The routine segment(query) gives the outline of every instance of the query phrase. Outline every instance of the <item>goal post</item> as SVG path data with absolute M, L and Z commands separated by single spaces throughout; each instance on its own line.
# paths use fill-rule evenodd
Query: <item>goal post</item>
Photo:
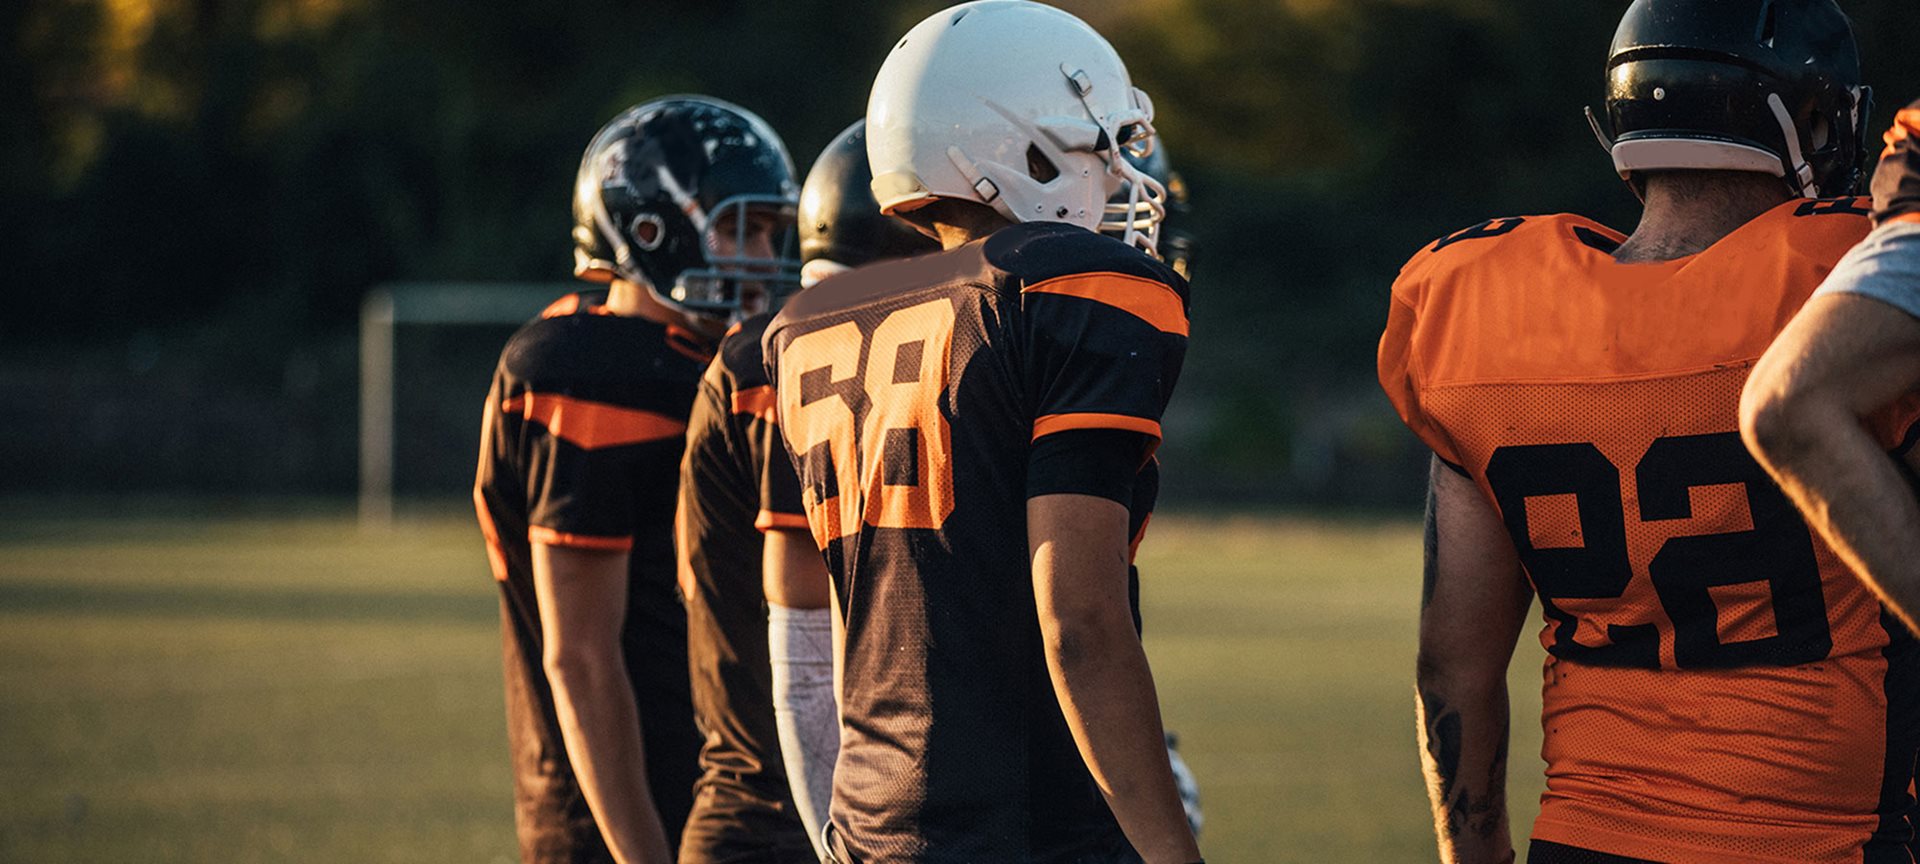
M 396 390 L 401 375 L 396 347 L 397 332 L 404 327 L 514 327 L 530 319 L 554 299 L 580 288 L 579 283 L 429 283 L 387 283 L 373 288 L 363 300 L 360 323 L 360 377 L 358 514 L 363 529 L 383 529 L 391 526 L 394 515 L 396 460 Z M 470 459 L 474 450 L 463 454 Z

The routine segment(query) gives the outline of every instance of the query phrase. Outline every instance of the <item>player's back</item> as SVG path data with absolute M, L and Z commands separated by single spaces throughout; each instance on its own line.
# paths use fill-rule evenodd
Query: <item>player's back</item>
M 1793 201 L 1763 214 L 1697 255 L 1663 263 L 1619 264 L 1611 256 L 1621 236 L 1584 218 L 1565 216 L 1496 220 L 1442 239 L 1411 261 L 1397 283 L 1381 357 L 1381 382 L 1413 429 L 1451 466 L 1471 477 L 1499 511 L 1541 600 L 1549 655 L 1543 694 L 1548 787 L 1533 835 L 1538 839 L 1663 861 L 1860 862 L 1863 847 L 1903 855 L 1920 670 L 1906 640 L 1747 454 L 1737 433 L 1738 398 L 1750 367 L 1840 257 L 1869 227 L 1861 201 Z M 1891 419 L 1879 432 L 1891 449 L 1906 432 Z
M 1029 470 L 1035 440 L 1078 430 L 1117 430 L 1159 438 L 1158 420 L 1179 369 L 1186 338 L 1185 283 L 1163 265 L 1110 238 L 1061 224 L 1029 222 L 944 253 L 872 266 L 836 276 L 798 295 L 768 329 L 767 352 L 783 432 L 800 474 L 811 526 L 830 563 L 845 622 L 843 745 L 835 777 L 833 820 L 860 861 L 1061 861 L 1124 849 L 1125 840 L 1077 753 L 1047 675 L 1033 599 L 1025 515 L 1028 495 L 1046 481 L 1044 466 Z
M 570 767 L 543 661 L 544 636 L 532 565 L 533 543 L 629 554 L 623 656 L 643 724 L 649 785 L 670 837 L 677 837 L 690 805 L 699 747 L 689 695 L 685 614 L 676 596 L 672 526 L 678 465 L 689 411 L 705 362 L 691 334 L 640 318 L 608 314 L 603 290 L 566 295 L 514 334 L 502 352 L 487 401 L 474 498 L 501 598 L 508 727 L 524 856 L 533 861 L 565 850 L 600 851 L 602 840 Z

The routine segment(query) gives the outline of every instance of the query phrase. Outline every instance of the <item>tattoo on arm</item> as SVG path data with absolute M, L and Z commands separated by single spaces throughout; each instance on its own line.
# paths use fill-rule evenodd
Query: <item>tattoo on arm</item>
M 1498 745 L 1488 765 L 1484 784 L 1476 795 L 1475 784 L 1460 784 L 1460 765 L 1463 746 L 1463 716 L 1443 695 L 1422 687 L 1420 694 L 1424 706 L 1428 750 L 1438 776 L 1440 800 L 1445 812 L 1445 829 L 1451 839 L 1470 835 L 1490 840 L 1501 830 L 1505 809 L 1506 760 L 1510 734 L 1510 718 L 1502 714 L 1499 718 Z
M 1424 555 L 1422 601 L 1421 608 L 1424 610 L 1431 603 L 1436 584 L 1438 572 L 1438 560 L 1437 497 L 1434 485 L 1430 482 L 1426 504 L 1424 527 Z

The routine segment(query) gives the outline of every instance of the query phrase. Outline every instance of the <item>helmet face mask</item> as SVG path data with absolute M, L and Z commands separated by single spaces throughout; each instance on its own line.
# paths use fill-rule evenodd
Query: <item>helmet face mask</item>
M 1810 197 L 1849 195 L 1858 185 L 1868 137 L 1872 92 L 1861 84 L 1858 57 L 1849 20 L 1831 0 L 1637 0 L 1623 18 L 1610 52 L 1605 124 L 1589 109 L 1589 122 L 1624 180 L 1644 171 L 1677 170 L 1751 171 L 1781 177 L 1795 195 Z
M 778 299 L 791 292 L 799 283 L 800 263 L 794 252 L 797 205 L 792 199 L 766 195 L 739 195 L 720 202 L 709 215 L 703 233 L 707 265 L 681 270 L 668 294 L 672 301 L 695 313 L 718 318 L 747 317 L 770 309 Z
M 797 286 L 798 265 L 792 235 L 796 191 L 791 160 L 779 138 L 760 118 L 738 107 L 706 97 L 678 95 L 635 106 L 605 126 L 585 152 L 576 181 L 574 200 L 576 276 L 597 282 L 621 278 L 646 287 L 659 302 L 688 314 L 720 320 L 736 319 L 770 306 L 772 297 Z
M 977 0 L 936 13 L 912 29 L 893 49 L 876 78 L 868 109 L 868 153 L 875 178 L 871 189 L 884 212 L 906 211 L 940 197 L 986 205 L 1012 221 L 1061 221 L 1098 231 L 1106 224 L 1124 241 L 1152 253 L 1164 209 L 1165 189 L 1122 158 L 1122 148 L 1148 148 L 1153 134 L 1153 102 L 1133 86 L 1121 58 L 1096 31 L 1067 12 L 1036 3 L 1013 0 Z M 1129 189 L 1128 212 L 1108 225 L 1108 199 Z

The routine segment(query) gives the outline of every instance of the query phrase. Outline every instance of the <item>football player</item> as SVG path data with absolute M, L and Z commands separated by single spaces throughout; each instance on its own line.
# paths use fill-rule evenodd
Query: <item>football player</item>
M 772 388 L 767 384 L 760 344 L 769 315 L 750 317 L 729 332 L 703 378 L 692 411 L 681 472 L 678 523 L 681 588 L 686 599 L 695 713 L 707 741 L 700 756 L 704 771 L 680 854 L 680 864 L 816 862 L 818 830 L 826 812 L 824 787 L 816 810 L 803 783 L 790 795 L 786 766 L 801 764 L 795 753 L 807 746 L 821 752 L 814 759 L 830 777 L 838 727 L 831 681 L 827 577 L 822 559 L 807 533 L 797 479 L 776 431 Z M 868 189 L 863 123 L 856 123 L 831 142 L 806 177 L 799 204 L 803 284 L 871 260 L 935 251 L 938 244 L 880 213 Z M 817 731 L 813 737 L 797 737 L 791 716 L 775 717 L 774 689 L 808 694 L 799 702 Z
M 684 95 L 638 105 L 603 126 L 584 153 L 574 192 L 576 276 L 608 287 L 563 297 L 513 336 L 502 353 L 486 407 L 475 499 L 501 597 L 505 678 L 521 855 L 526 862 L 669 862 L 690 808 L 700 750 L 689 694 L 686 614 L 676 596 L 672 518 L 687 417 L 714 338 L 741 309 L 763 308 L 772 286 L 797 272 L 797 262 L 777 256 L 774 239 L 791 227 L 795 192 L 791 162 L 780 139 L 757 116 L 717 100 Z
M 1920 101 L 1897 115 L 1873 183 L 1877 229 L 1848 255 L 1758 363 L 1745 391 L 1742 418 L 1746 441 L 1825 539 L 1914 629 L 1920 613 L 1920 516 L 1910 472 L 1920 464 L 1913 437 L 1901 441 L 1892 460 L 1870 430 L 1897 399 L 1920 390 Z
M 1199 859 L 1169 768 L 1152 680 L 1136 629 L 1128 582 L 1128 542 L 1144 515 L 1133 507 L 1136 482 L 1159 440 L 1159 420 L 1183 360 L 1187 329 L 1185 281 L 1151 255 L 1165 191 L 1120 155 L 1151 141 L 1153 109 L 1108 43 L 1076 17 L 1038 3 L 984 0 L 940 11 L 908 32 L 883 63 L 867 106 L 867 149 L 878 205 L 941 241 L 943 253 L 855 268 L 800 293 L 770 324 L 764 340 L 783 438 L 795 462 L 812 539 L 827 556 L 842 635 L 842 731 L 827 833 L 829 857 L 844 862 L 1190 862 Z M 1099 234 L 1109 196 L 1130 183 L 1128 214 L 1144 202 L 1146 219 L 1123 217 L 1118 239 Z
M 1849 21 L 1830 0 L 1636 0 L 1624 14 L 1607 62 L 1606 120 L 1593 125 L 1645 208 L 1631 237 L 1569 214 L 1494 219 L 1438 239 L 1408 262 L 1395 284 L 1379 356 L 1379 380 L 1406 423 L 1433 449 L 1417 691 L 1424 764 L 1444 861 L 1513 861 L 1504 794 L 1508 739 L 1507 667 L 1529 603 L 1537 594 L 1546 621 L 1543 723 L 1547 779 L 1529 862 L 1908 862 L 1920 668 L 1908 639 L 1806 526 L 1739 439 L 1738 396 L 1751 365 L 1869 223 L 1862 202 L 1848 197 L 1860 177 L 1868 106 Z

